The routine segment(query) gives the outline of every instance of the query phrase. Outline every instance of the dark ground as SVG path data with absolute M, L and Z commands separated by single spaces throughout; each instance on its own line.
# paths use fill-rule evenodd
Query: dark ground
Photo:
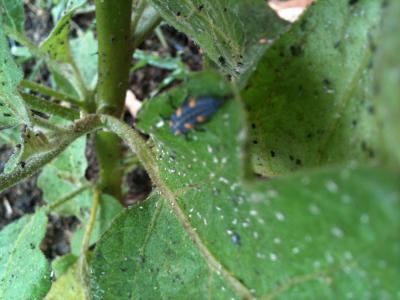
M 41 191 L 36 185 L 37 175 L 0 194 L 0 229 L 17 219 L 26 214 L 34 212 L 36 208 L 44 205 Z M 183 34 L 166 25 L 162 25 L 161 29 L 168 43 L 168 48 L 163 48 L 158 39 L 154 34 L 143 43 L 139 49 L 155 51 L 161 55 L 177 56 L 177 49 L 183 49 L 182 59 L 191 70 L 200 70 L 202 66 L 202 57 L 197 47 Z M 49 218 L 49 222 L 46 235 L 41 247 L 47 257 L 51 259 L 69 252 L 69 238 L 73 230 L 80 224 L 75 217 L 61 217 L 51 214 Z M 25 1 L 26 22 L 25 27 L 28 36 L 36 45 L 45 38 L 54 26 L 49 12 L 38 8 L 31 3 L 35 1 Z M 170 72 L 149 66 L 148 66 L 135 72 L 130 79 L 130 88 L 139 100 L 145 99 Z M 132 170 L 126 177 L 126 183 L 129 189 L 124 198 L 126 205 L 144 200 L 151 191 L 151 183 L 146 173 L 141 167 Z M 74 17 L 71 31 L 71 35 L 76 34 L 76 27 L 86 30 L 93 23 L 94 13 L 87 13 Z M 95 181 L 98 171 L 89 138 L 86 154 L 89 164 L 86 174 L 87 179 Z M 49 73 L 43 65 L 35 79 L 39 83 L 49 85 Z M 5 146 L 0 146 L 0 172 L 11 153 L 11 149 Z M 33 59 L 21 65 L 27 77 L 32 71 L 35 61 Z M 132 117 L 128 114 L 124 117 L 127 121 L 132 122 Z

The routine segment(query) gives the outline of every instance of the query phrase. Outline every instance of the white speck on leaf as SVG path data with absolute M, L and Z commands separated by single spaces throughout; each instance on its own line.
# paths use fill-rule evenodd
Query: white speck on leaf
M 336 193 L 338 191 L 338 187 L 336 183 L 334 181 L 330 180 L 329 180 L 325 182 L 325 186 L 329 192 L 334 193 Z

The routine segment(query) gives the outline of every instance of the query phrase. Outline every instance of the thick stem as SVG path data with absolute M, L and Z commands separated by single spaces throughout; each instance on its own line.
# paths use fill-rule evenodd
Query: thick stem
M 97 111 L 106 114 L 120 118 L 123 112 L 126 93 L 128 87 L 129 73 L 132 49 L 130 42 L 132 0 L 95 0 L 99 59 L 99 68 L 97 92 Z M 117 137 L 111 133 L 99 132 L 96 137 L 96 153 L 99 164 L 100 172 L 100 183 L 104 191 L 119 199 L 121 195 L 121 186 L 123 173 L 121 172 L 119 162 L 122 157 L 121 145 L 117 141 Z
M 97 99 L 98 107 L 98 111 L 118 117 L 120 117 L 123 111 L 126 92 L 128 85 L 129 71 L 131 58 L 130 31 L 132 0 L 96 0 L 96 10 L 97 32 L 99 47 L 99 79 Z
M 97 160 L 100 167 L 99 185 L 105 193 L 109 194 L 113 196 L 117 199 L 121 200 L 121 196 L 122 192 L 121 190 L 123 175 L 123 170 L 121 167 L 122 154 L 122 149 L 120 139 L 114 134 L 110 132 L 101 131 L 96 133 L 95 140 L 95 147 L 97 156 Z

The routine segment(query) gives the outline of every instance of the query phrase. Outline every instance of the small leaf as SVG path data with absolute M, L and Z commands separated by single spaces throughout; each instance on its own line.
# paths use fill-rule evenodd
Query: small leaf
M 4 228 L 0 233 L 0 299 L 27 300 L 25 299 L 40 300 L 45 296 L 51 285 L 49 268 L 47 260 L 40 250 L 39 246 L 44 236 L 47 222 L 47 217 L 42 209 L 34 214 L 25 216 Z
M 237 77 L 253 66 L 265 49 L 267 43 L 259 43 L 260 40 L 266 40 L 273 39 L 284 30 L 285 24 L 269 7 L 264 0 L 239 1 L 235 0 L 222 0 L 200 1 L 187 0 L 183 1 L 171 0 L 151 0 L 152 4 L 156 7 L 164 19 L 169 23 L 195 40 L 205 52 L 210 59 L 221 68 L 222 71 L 231 75 Z
M 16 90 L 16 87 L 22 79 L 22 73 L 19 67 L 15 63 L 11 55 L 6 38 L 3 31 L 3 27 L 0 25 L 0 130 L 3 128 L 12 127 L 21 124 L 30 124 L 29 115 L 24 103 Z
M 23 0 L 0 0 L 0 6 L 3 22 L 12 30 L 20 33 L 24 33 L 24 20 L 25 22 L 24 5 Z
M 45 134 L 40 131 L 34 131 L 28 128 L 26 128 L 22 135 L 22 139 L 21 143 L 17 144 L 14 152 L 7 162 L 4 169 L 4 173 L 10 173 L 16 168 L 18 164 L 24 165 L 27 160 L 41 153 L 49 151 L 55 147 L 57 143 L 50 143 Z
M 53 284 L 49 293 L 45 298 L 45 300 L 86 300 L 85 295 L 85 291 L 82 285 L 78 269 L 78 264 L 76 263 L 64 274 L 58 279 Z
M 55 276 L 57 279 L 59 278 L 70 269 L 71 265 L 72 267 L 78 259 L 78 257 L 72 254 L 65 254 L 67 255 L 60 256 L 54 259 L 52 263 L 52 269 L 54 272 Z
M 44 201 L 50 204 L 65 197 L 84 186 L 88 183 L 85 177 L 85 171 L 87 167 L 87 161 L 85 155 L 86 137 L 81 137 L 75 141 L 53 161 L 44 167 L 38 179 L 38 186 L 42 189 Z M 89 190 L 85 190 L 74 197 L 74 200 L 68 202 L 56 210 L 59 213 L 65 215 L 73 215 L 78 216 L 81 220 L 85 220 L 88 214 L 88 210 L 90 206 L 92 194 Z
M 86 84 L 89 88 L 94 89 L 96 85 L 97 79 L 98 64 L 97 43 L 92 31 L 89 31 L 78 38 L 70 40 L 71 44 L 72 55 L 77 65 L 81 71 Z
M 328 0 L 315 2 L 288 32 L 283 35 L 266 51 L 242 92 L 242 97 L 248 110 L 249 134 L 249 146 L 253 159 L 254 170 L 265 176 L 286 173 L 303 167 L 307 168 L 356 160 L 360 162 L 382 160 L 384 155 L 381 150 L 380 134 L 375 109 L 376 102 L 373 97 L 373 84 L 371 61 L 375 42 L 370 34 L 379 24 L 382 15 L 380 1 L 370 0 L 362 1 Z
M 64 92 L 73 97 L 79 97 L 81 91 L 79 74 L 74 65 L 75 63 L 71 51 L 68 37 L 69 29 L 69 23 L 71 18 L 77 9 L 84 5 L 87 2 L 84 0 L 69 0 L 62 15 L 48 37 L 40 44 L 40 51 L 47 57 L 47 61 L 46 61 L 56 83 Z

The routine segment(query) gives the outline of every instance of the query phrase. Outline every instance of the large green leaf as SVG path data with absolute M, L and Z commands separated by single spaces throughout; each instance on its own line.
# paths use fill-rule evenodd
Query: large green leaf
M 25 216 L 4 228 L 0 233 L 0 299 L 25 300 L 38 300 L 43 299 L 49 289 L 51 284 L 49 267 L 46 259 L 40 250 L 39 246 L 45 234 L 47 219 L 43 209 L 34 214 Z
M 118 200 L 109 195 L 103 194 L 101 197 L 97 211 L 96 216 L 95 222 L 93 226 L 89 241 L 89 246 L 97 242 L 100 237 L 108 228 L 115 217 L 122 211 L 123 207 L 118 201 Z M 82 228 L 80 228 L 72 235 L 71 242 L 71 252 L 77 256 L 79 256 L 81 252 L 81 248 L 85 227 L 88 223 L 84 221 Z
M 237 77 L 253 66 L 265 49 L 268 40 L 273 39 L 286 28 L 284 22 L 277 17 L 264 0 L 250 0 L 246 1 L 236 0 L 209 0 L 205 1 L 193 0 L 151 0 L 152 4 L 156 7 L 166 21 L 195 40 L 205 52 L 210 59 L 222 69 L 224 73 Z M 259 44 L 259 40 L 266 41 Z
M 400 163 L 400 145 L 397 137 L 400 131 L 400 61 L 399 55 L 400 51 L 400 41 L 396 29 L 400 27 L 400 1 L 393 1 L 387 4 L 386 9 L 388 13 L 384 20 L 383 33 L 376 44 L 379 45 L 376 62 L 375 81 L 376 79 L 375 92 L 377 97 L 376 101 L 378 106 L 378 112 L 380 116 L 380 124 L 382 127 L 383 137 L 383 143 L 388 149 L 390 153 L 397 161 L 398 166 Z
M 0 11 L 2 15 L 3 21 L 11 30 L 22 33 L 24 30 L 24 23 L 25 19 L 24 8 L 24 4 L 23 0 L 0 0 Z
M 3 31 L 3 26 L 0 26 L 0 99 L 0 128 L 13 126 L 24 123 L 26 124 L 30 124 L 28 113 L 21 98 L 16 90 L 16 87 L 22 79 L 22 73 L 19 67 L 15 63 L 11 55 L 6 38 Z M 1 17 L 0 19 L 0 25 L 1 23 Z
M 363 161 L 384 159 L 380 145 L 378 122 L 375 112 L 376 102 L 373 98 L 372 69 L 372 54 L 376 43 L 371 37 L 371 32 L 378 26 L 381 16 L 381 1 L 372 0 L 360 1 L 336 0 L 317 1 L 294 26 L 268 49 L 244 88 L 242 96 L 248 110 L 249 132 L 249 145 L 257 172 L 264 175 L 278 174 L 304 167 L 311 167 L 353 160 Z
M 340 299 L 351 296 L 356 299 L 394 297 L 398 291 L 397 284 L 400 277 L 400 243 L 397 233 L 399 229 L 400 196 L 399 177 L 378 169 L 352 169 L 344 167 L 297 175 L 267 182 L 261 181 L 246 188 L 241 184 L 241 149 L 244 121 L 239 103 L 230 99 L 204 126 L 205 132 L 192 132 L 187 138 L 174 136 L 160 118 L 159 114 L 173 113 L 168 100 L 180 102 L 188 95 L 204 94 L 223 95 L 230 90 L 215 74 L 196 74 L 187 84 L 165 96 L 154 99 L 146 104 L 140 115 L 139 128 L 151 136 L 151 149 L 156 156 L 158 193 L 145 202 L 122 213 L 97 244 L 91 262 L 91 286 L 93 299 L 128 299 L 191 298 L 198 299 L 265 298 Z

